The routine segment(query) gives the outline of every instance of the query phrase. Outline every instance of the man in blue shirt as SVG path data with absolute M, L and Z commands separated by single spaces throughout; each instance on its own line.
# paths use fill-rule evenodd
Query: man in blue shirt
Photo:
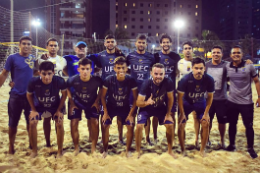
M 159 53 L 155 53 L 154 55 L 155 59 L 158 63 L 164 64 L 165 68 L 165 77 L 171 78 L 171 79 L 173 82 L 174 86 L 174 90 L 176 90 L 176 77 L 178 74 L 178 61 L 180 60 L 180 56 L 176 53 L 171 51 L 172 41 L 171 37 L 169 35 L 165 34 L 163 34 L 160 39 L 160 45 L 162 49 Z M 176 127 L 175 113 L 177 109 L 177 102 L 176 95 L 177 95 L 174 91 L 174 103 L 172 109 L 171 114 L 173 118 L 174 123 L 173 124 L 173 144 L 175 140 L 175 125 Z M 156 143 L 157 139 L 157 135 L 158 119 L 155 117 L 153 117 L 153 126 L 154 140 Z
M 171 114 L 171 112 L 174 100 L 173 101 L 174 84 L 170 78 L 165 78 L 165 66 L 159 63 L 153 65 L 151 73 L 152 79 L 148 79 L 144 81 L 139 92 L 136 104 L 140 109 L 137 118 L 137 126 L 135 135 L 136 143 L 136 149 L 140 158 L 141 143 L 142 137 L 142 131 L 149 118 L 153 116 L 157 117 L 160 125 L 165 125 L 166 129 L 166 136 L 168 144 L 168 153 L 172 156 L 174 156 L 172 150 L 173 120 Z
M 38 120 L 42 120 L 42 117 L 47 118 L 52 118 L 55 122 L 57 138 L 58 149 L 57 158 L 62 156 L 63 145 L 64 137 L 63 116 L 64 110 L 64 105 L 67 95 L 67 88 L 65 80 L 61 77 L 55 75 L 54 66 L 52 62 L 48 61 L 44 61 L 39 65 L 40 77 L 35 77 L 31 79 L 28 85 L 27 94 L 27 98 L 31 108 L 31 112 L 29 116 L 30 126 L 29 130 L 30 138 L 32 149 L 31 157 L 33 158 L 37 156 L 37 128 Z M 62 97 L 58 96 L 61 90 Z
M 129 153 L 133 138 L 134 134 L 134 124 L 136 103 L 137 93 L 137 85 L 134 78 L 126 74 L 127 70 L 127 62 L 125 58 L 121 56 L 116 58 L 114 64 L 114 70 L 116 73 L 115 75 L 111 75 L 106 78 L 103 85 L 101 101 L 104 108 L 104 113 L 102 117 L 102 123 L 103 129 L 102 134 L 102 138 L 104 149 L 103 157 L 106 157 L 108 151 L 109 131 L 110 124 L 112 124 L 112 120 L 115 116 L 120 117 L 121 124 L 126 125 L 128 130 L 127 131 L 127 139 L 126 146 L 127 144 L 126 151 L 128 157 L 131 154 Z M 130 109 L 129 97 L 131 92 L 133 94 L 132 105 Z
M 203 59 L 199 58 L 194 58 L 192 61 L 192 72 L 186 75 L 179 81 L 178 86 L 178 93 L 179 115 L 179 125 L 178 132 L 179 140 L 181 148 L 183 154 L 186 155 L 185 148 L 185 127 L 188 116 L 191 112 L 195 111 L 197 116 L 200 121 L 202 129 L 201 146 L 200 152 L 201 156 L 205 157 L 205 151 L 204 151 L 206 144 L 208 140 L 209 132 L 209 124 L 210 120 L 209 115 L 209 110 L 213 100 L 213 94 L 215 89 L 214 86 L 214 79 L 209 75 L 205 73 L 205 63 Z M 207 93 L 207 99 L 203 96 Z
M 150 69 L 153 65 L 155 62 L 154 55 L 146 51 L 147 45 L 147 37 L 144 35 L 140 35 L 136 38 L 135 47 L 136 45 L 136 50 L 130 53 L 129 54 L 127 57 L 127 61 L 130 67 L 130 72 L 131 76 L 135 79 L 138 87 L 139 92 L 140 91 L 143 81 L 149 79 L 150 77 Z M 150 129 L 150 124 L 151 122 L 149 117 L 146 127 L 145 125 L 146 142 L 150 145 L 152 145 L 152 144 L 149 137 Z M 130 95 L 130 104 L 132 101 L 132 95 Z
M 8 76 L 9 73 L 11 73 L 11 77 L 14 84 L 10 92 L 10 96 L 8 105 L 9 125 L 9 154 L 14 154 L 15 150 L 14 149 L 15 136 L 16 137 L 18 123 L 23 109 L 27 125 L 27 131 L 29 131 L 29 127 L 28 123 L 29 123 L 30 106 L 26 98 L 26 90 L 30 79 L 32 78 L 34 65 L 36 58 L 32 55 L 30 53 L 32 49 L 32 38 L 25 36 L 20 38 L 19 47 L 21 52 L 13 54 L 8 57 L 3 71 L 0 76 L 0 87 L 2 86 Z

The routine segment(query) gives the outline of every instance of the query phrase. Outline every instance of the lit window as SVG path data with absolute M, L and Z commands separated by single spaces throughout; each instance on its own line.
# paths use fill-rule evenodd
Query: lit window
M 124 28 L 127 29 L 127 25 L 124 25 Z
M 180 5 L 180 9 L 181 8 L 184 6 Z
M 198 8 L 198 5 L 196 5 L 196 8 Z
M 159 35 L 159 33 L 156 33 L 157 38 Z
M 147 6 L 152 7 L 152 4 L 151 3 Z
M 152 12 L 148 11 L 148 15 L 152 14 L 150 13 Z
M 125 3 L 125 7 L 127 7 L 127 3 Z
M 118 2 L 116 2 L 116 6 L 118 6 Z
M 116 24 L 116 28 L 118 28 L 118 24 Z
M 151 18 L 148 18 L 148 22 L 151 22 Z
M 198 16 L 198 12 L 195 12 L 195 16 Z
M 133 7 L 137 6 L 135 5 L 137 4 L 133 3 Z

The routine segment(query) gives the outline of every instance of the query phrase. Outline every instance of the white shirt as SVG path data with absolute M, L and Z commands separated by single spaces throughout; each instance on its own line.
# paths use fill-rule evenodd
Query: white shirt
M 191 61 L 188 61 L 183 58 L 184 59 L 181 59 L 178 63 L 178 69 L 180 73 L 179 80 L 185 75 L 191 72 L 192 70 L 192 65 Z

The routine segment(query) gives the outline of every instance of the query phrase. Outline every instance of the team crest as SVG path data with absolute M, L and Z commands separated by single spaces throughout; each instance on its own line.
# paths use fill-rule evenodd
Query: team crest
M 123 88 L 119 88 L 118 90 L 118 94 L 121 95 L 123 94 Z
M 143 59 L 139 59 L 139 63 L 142 64 L 143 63 Z
M 165 59 L 165 60 L 164 64 L 168 65 L 169 63 L 169 59 Z
M 32 70 L 34 67 L 34 63 L 35 59 L 32 55 L 28 55 L 30 56 L 26 59 L 25 58 L 25 63 L 27 63 Z
M 242 67 L 242 72 L 245 72 L 246 70 L 246 68 L 244 67 Z
M 196 85 L 195 91 L 198 92 L 200 91 L 200 85 Z
M 48 96 L 50 95 L 50 92 L 48 88 L 45 92 L 45 95 Z
M 87 87 L 82 87 L 82 92 L 85 93 L 87 92 Z
M 112 58 L 109 59 L 109 64 L 113 64 L 114 63 L 114 59 Z
M 190 71 L 191 70 L 190 66 L 187 66 L 187 71 Z

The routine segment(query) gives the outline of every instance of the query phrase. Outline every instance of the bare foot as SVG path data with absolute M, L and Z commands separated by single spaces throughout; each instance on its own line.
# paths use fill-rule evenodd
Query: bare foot
M 206 151 L 200 151 L 201 158 L 202 157 L 206 157 L 207 156 L 205 152 Z
M 79 148 L 75 148 L 74 152 L 73 153 L 74 156 L 77 156 L 79 153 L 80 149 Z
M 30 157 L 33 158 L 35 158 L 37 156 L 37 152 L 33 152 L 32 150 Z
M 137 158 L 139 159 L 141 157 L 141 153 L 139 151 Z
M 186 151 L 182 151 L 181 153 L 183 156 L 184 157 L 188 156 L 187 152 Z
M 104 151 L 102 155 L 102 158 L 106 158 L 106 157 L 108 154 L 109 153 Z
M 57 159 L 62 157 L 63 155 L 63 153 L 62 152 L 58 152 L 56 156 Z
M 132 155 L 130 151 L 128 151 L 127 150 L 126 155 L 127 158 L 132 157 Z
M 173 152 L 171 150 L 170 152 L 166 152 L 175 159 L 177 159 L 177 156 L 173 154 Z

